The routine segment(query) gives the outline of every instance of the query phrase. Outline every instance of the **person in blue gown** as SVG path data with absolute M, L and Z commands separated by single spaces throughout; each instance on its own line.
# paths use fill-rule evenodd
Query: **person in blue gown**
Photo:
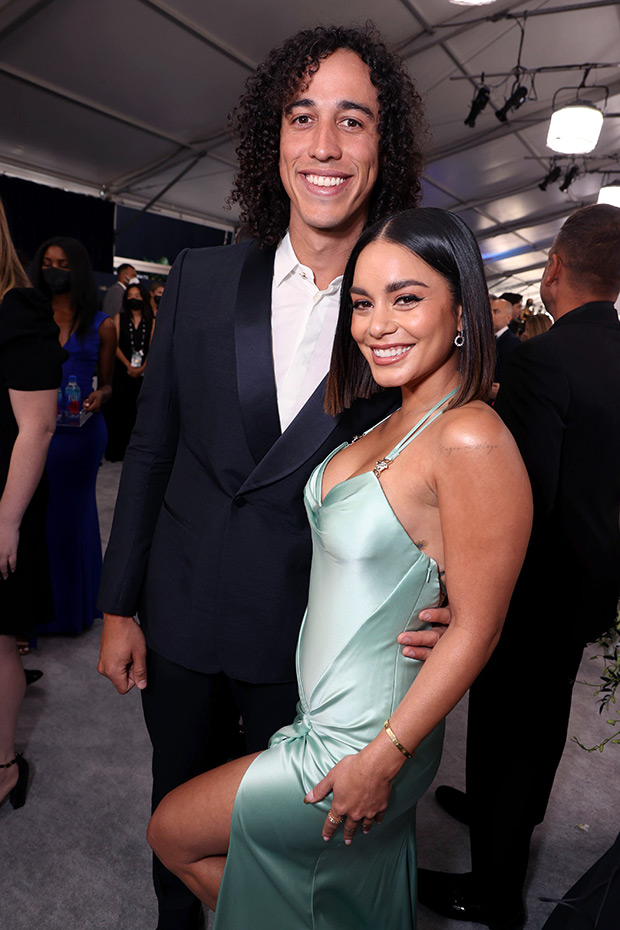
M 525 469 L 511 435 L 486 401 L 493 371 L 493 340 L 490 309 L 480 254 L 474 236 L 460 218 L 435 208 L 400 212 L 365 231 L 352 251 L 343 279 L 341 304 L 325 406 L 331 415 L 384 388 L 400 388 L 402 405 L 370 431 L 335 449 L 310 477 L 304 494 L 314 542 L 308 607 L 300 633 L 297 654 L 299 701 L 296 720 L 273 735 L 268 750 L 235 760 L 178 787 L 163 800 L 151 820 L 148 837 L 159 858 L 216 912 L 216 930 L 287 928 L 354 930 L 381 927 L 415 928 L 415 804 L 434 778 L 441 754 L 443 719 L 466 691 L 493 651 L 525 552 L 531 524 L 531 494 Z M 439 605 L 448 591 L 453 622 L 424 663 L 403 657 L 397 639 L 404 631 L 420 629 L 419 611 Z
M 41 244 L 33 260 L 31 273 L 34 285 L 50 298 L 56 323 L 60 331 L 60 343 L 70 355 L 63 365 L 61 408 L 66 404 L 68 383 L 74 375 L 80 390 L 81 416 L 72 422 L 60 421 L 49 449 L 46 467 L 49 483 L 49 501 L 47 517 L 47 540 L 56 620 L 40 629 L 41 633 L 77 634 L 90 626 L 98 615 L 96 600 L 101 573 L 102 555 L 95 492 L 96 478 L 107 440 L 106 425 L 100 410 L 111 394 L 111 383 L 116 344 L 116 331 L 113 321 L 97 308 L 96 288 L 88 255 L 81 243 L 69 237 L 58 237 Z M 93 391 L 93 377 L 97 373 L 97 389 Z

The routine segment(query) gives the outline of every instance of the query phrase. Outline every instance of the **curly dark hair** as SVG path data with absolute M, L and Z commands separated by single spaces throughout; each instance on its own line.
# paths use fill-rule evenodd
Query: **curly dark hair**
M 422 149 L 427 133 L 422 102 L 402 61 L 388 49 L 371 22 L 363 28 L 348 28 L 337 26 L 323 26 L 301 31 L 272 50 L 254 74 L 246 81 L 246 92 L 229 118 L 229 127 L 238 139 L 237 153 L 239 169 L 228 203 L 241 205 L 240 223 L 264 246 L 274 245 L 282 238 L 289 224 L 290 202 L 280 179 L 279 168 L 280 127 L 283 110 L 303 82 L 318 70 L 321 61 L 340 48 L 354 51 L 369 68 L 371 81 L 378 91 L 381 170 L 371 197 L 368 225 L 399 210 L 416 206 L 421 197 L 420 176 L 424 160 Z

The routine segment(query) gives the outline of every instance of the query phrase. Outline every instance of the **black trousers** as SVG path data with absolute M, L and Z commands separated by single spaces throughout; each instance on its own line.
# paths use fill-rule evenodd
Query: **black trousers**
M 572 636 L 566 613 L 548 606 L 539 610 L 530 604 L 529 608 L 511 606 L 499 644 L 491 659 L 471 688 L 468 717 L 466 779 L 470 813 L 470 832 L 472 871 L 481 897 L 486 901 L 503 904 L 520 896 L 526 876 L 531 838 L 535 825 L 543 821 L 556 772 L 566 743 L 573 687 L 585 643 Z
M 272 732 L 293 721 L 298 698 L 296 681 L 274 684 L 252 684 L 228 678 L 224 673 L 209 675 L 182 668 L 148 649 L 147 658 L 148 686 L 142 693 L 144 716 L 153 747 L 153 811 L 167 793 L 187 780 L 239 755 L 265 749 Z M 200 901 L 154 857 L 153 876 L 159 907 L 158 930 L 194 930 L 202 925 Z M 243 721 L 243 733 L 239 727 L 240 717 Z

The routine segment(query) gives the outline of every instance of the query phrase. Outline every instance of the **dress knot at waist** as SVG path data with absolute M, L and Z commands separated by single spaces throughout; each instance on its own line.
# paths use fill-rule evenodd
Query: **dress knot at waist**
M 273 746 L 285 740 L 303 738 L 313 729 L 310 715 L 298 708 L 298 714 L 293 722 L 277 731 L 270 739 L 269 746 Z

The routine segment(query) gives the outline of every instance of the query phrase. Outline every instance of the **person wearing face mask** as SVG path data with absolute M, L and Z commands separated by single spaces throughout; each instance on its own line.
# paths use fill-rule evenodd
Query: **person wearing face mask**
M 82 244 L 70 237 L 57 237 L 43 243 L 35 254 L 31 268 L 32 283 L 50 299 L 55 320 L 60 332 L 60 343 L 70 355 L 63 365 L 62 393 L 63 409 L 68 398 L 67 383 L 75 377 L 81 394 L 79 418 L 71 423 L 59 422 L 46 459 L 50 493 L 47 521 L 47 536 L 56 620 L 41 629 L 41 633 L 78 633 L 90 626 L 98 615 L 95 604 L 101 571 L 102 556 L 95 493 L 97 472 L 107 441 L 107 429 L 99 409 L 110 399 L 113 364 L 117 341 L 115 323 L 98 309 L 96 287 L 88 254 Z M 96 372 L 98 387 L 93 391 L 93 377 Z
M 107 461 L 122 461 L 136 420 L 138 395 L 140 391 L 153 329 L 154 318 L 149 298 L 141 285 L 129 285 L 124 294 L 120 313 L 114 319 L 118 340 L 112 387 L 112 399 L 105 409 L 105 415 L 108 431 L 108 442 L 105 454 Z
M 117 270 L 117 281 L 107 290 L 102 309 L 105 314 L 113 318 L 121 311 L 123 295 L 130 284 L 139 284 L 139 280 L 135 268 L 131 265 L 127 263 L 122 263 Z
M 156 317 L 159 305 L 164 292 L 164 285 L 160 282 L 155 282 L 151 284 L 149 295 L 151 308 L 153 312 L 153 317 Z

